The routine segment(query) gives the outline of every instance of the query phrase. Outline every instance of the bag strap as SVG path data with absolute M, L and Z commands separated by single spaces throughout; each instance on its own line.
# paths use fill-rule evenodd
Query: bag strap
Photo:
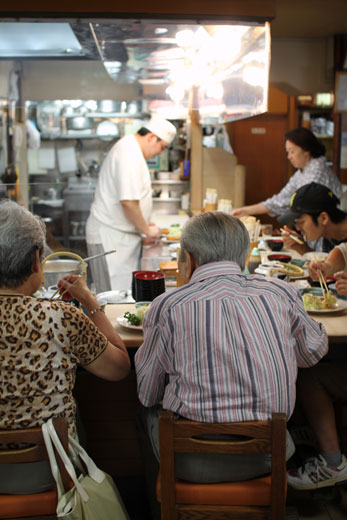
M 94 480 L 99 483 L 103 481 L 105 477 L 105 473 L 99 469 L 91 458 L 83 448 L 74 438 L 69 435 L 69 448 L 74 457 L 78 458 L 79 457 L 82 459 L 86 466 L 89 476 Z
M 72 463 L 65 450 L 58 436 L 54 427 L 52 419 L 49 419 L 44 426 L 42 425 L 50 438 L 63 462 L 67 471 L 74 483 L 81 497 L 85 502 L 89 500 L 89 496 L 81 485 L 78 479 L 74 468 Z M 51 466 L 52 472 L 55 479 L 53 471 L 52 464 Z M 57 466 L 55 456 L 54 459 L 55 463 Z M 60 475 L 59 473 L 60 481 L 61 479 Z M 58 486 L 57 479 L 56 481 Z
M 57 488 L 58 500 L 65 492 L 60 473 L 58 465 L 56 459 L 51 439 L 49 434 L 47 430 L 47 425 L 43 422 L 42 427 L 42 432 L 50 464 L 52 474 L 56 483 Z

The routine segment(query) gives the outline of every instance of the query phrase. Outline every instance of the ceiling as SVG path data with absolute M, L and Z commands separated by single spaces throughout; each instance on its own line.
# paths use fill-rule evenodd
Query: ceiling
M 271 33 L 273 38 L 324 38 L 338 34 L 347 34 L 347 0 L 276 0 L 276 17 L 271 23 Z

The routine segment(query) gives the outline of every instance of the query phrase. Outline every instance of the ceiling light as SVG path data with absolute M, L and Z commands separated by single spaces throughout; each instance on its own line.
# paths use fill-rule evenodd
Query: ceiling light
M 218 84 L 211 84 L 207 86 L 206 91 L 206 96 L 213 99 L 222 99 L 223 97 L 224 91 L 223 87 L 221 83 L 216 83 Z
M 168 32 L 168 29 L 167 28 L 163 28 L 157 27 L 159 28 L 155 28 L 154 32 L 157 36 L 158 35 L 164 34 Z
M 267 76 L 266 72 L 264 68 L 256 67 L 246 67 L 243 72 L 243 80 L 247 83 L 252 86 L 263 86 L 266 84 Z
M 193 31 L 190 29 L 186 29 L 184 30 L 178 31 L 176 34 L 176 40 L 177 44 L 181 47 L 190 47 L 192 43 L 194 35 Z
M 173 101 L 177 102 L 182 101 L 185 95 L 185 91 L 184 88 L 180 85 L 179 84 L 175 84 L 170 86 L 166 89 L 166 92 L 170 97 Z

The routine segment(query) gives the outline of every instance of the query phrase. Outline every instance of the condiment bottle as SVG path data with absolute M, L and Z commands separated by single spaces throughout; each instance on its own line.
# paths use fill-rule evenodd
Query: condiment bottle
M 251 252 L 248 263 L 248 267 L 247 265 L 250 274 L 253 274 L 255 270 L 261 263 L 261 258 L 259 249 L 256 247 L 254 247 Z

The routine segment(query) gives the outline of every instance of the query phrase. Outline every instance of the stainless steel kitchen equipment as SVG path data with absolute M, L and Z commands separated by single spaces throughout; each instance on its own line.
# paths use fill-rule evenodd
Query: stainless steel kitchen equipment
M 124 102 L 120 101 L 106 100 L 102 100 L 98 101 L 98 111 L 104 113 L 119 113 L 124 112 L 125 105 Z
M 90 208 L 96 187 L 97 179 L 89 176 L 81 177 L 70 177 L 68 180 L 68 185 L 63 191 L 64 204 L 63 223 L 63 227 L 64 243 L 65 247 L 71 247 L 71 242 L 85 240 L 85 236 L 78 233 L 74 236 L 72 226 L 72 222 L 85 223 L 88 217 Z M 82 229 L 82 226 L 76 227 L 78 229 Z M 76 248 L 76 243 L 72 245 Z
M 74 117 L 70 117 L 66 119 L 66 126 L 68 130 L 80 130 L 91 129 L 93 125 L 92 119 L 87 117 L 81 116 L 76 116 Z

